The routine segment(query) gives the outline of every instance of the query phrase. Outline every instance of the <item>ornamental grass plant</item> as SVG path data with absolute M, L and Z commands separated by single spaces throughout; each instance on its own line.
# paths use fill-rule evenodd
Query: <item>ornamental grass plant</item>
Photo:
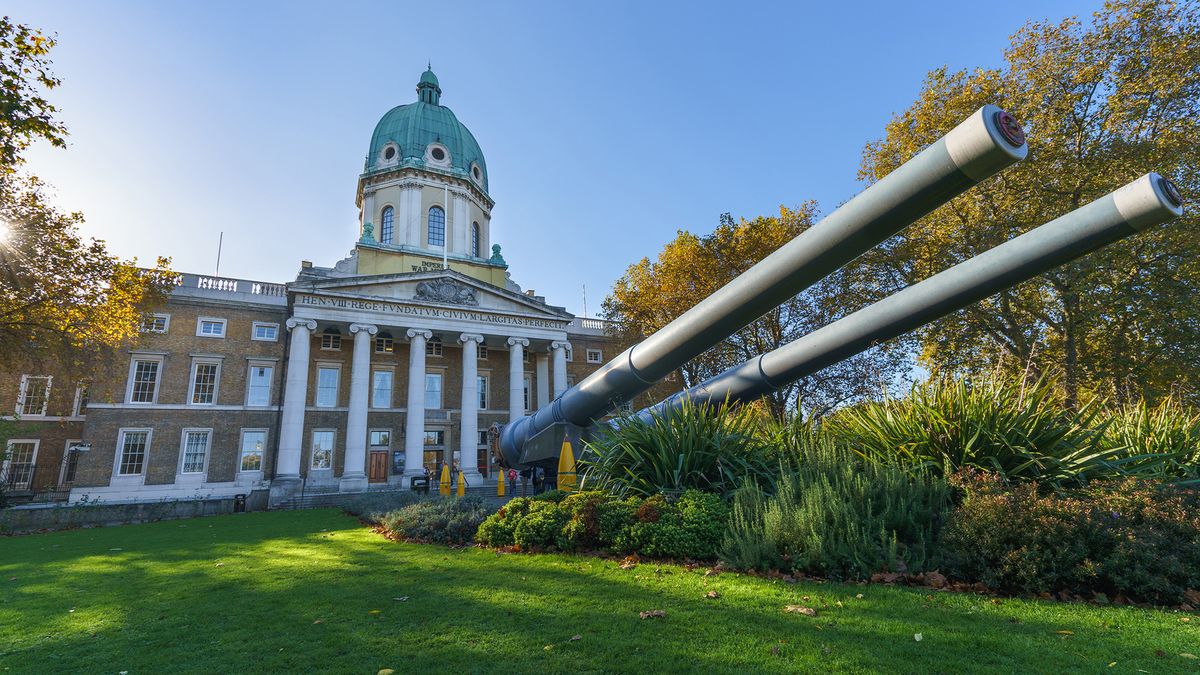
M 1182 485 L 1200 485 L 1200 412 L 1188 408 L 1175 399 L 1169 398 L 1153 406 L 1144 402 L 1122 406 L 1111 413 L 1111 417 L 1101 441 L 1113 456 L 1109 461 L 1116 468 L 1128 475 L 1169 480 Z

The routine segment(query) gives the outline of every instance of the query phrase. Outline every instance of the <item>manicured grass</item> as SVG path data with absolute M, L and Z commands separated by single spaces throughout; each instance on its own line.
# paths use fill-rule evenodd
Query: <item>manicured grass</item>
M 1179 654 L 1200 654 L 1200 616 L 1132 608 L 1081 606 L 875 586 L 780 582 L 648 563 L 622 571 L 614 561 L 559 555 L 503 555 L 480 549 L 459 549 L 391 543 L 335 510 L 250 514 L 0 539 L 0 670 L 11 672 L 304 672 L 316 670 L 360 673 L 438 671 L 614 671 L 647 673 L 663 671 L 1020 672 L 1110 671 L 1197 672 L 1200 662 Z M 816 618 L 782 611 L 789 603 L 817 608 Z M 666 619 L 639 619 L 639 610 L 665 609 Z

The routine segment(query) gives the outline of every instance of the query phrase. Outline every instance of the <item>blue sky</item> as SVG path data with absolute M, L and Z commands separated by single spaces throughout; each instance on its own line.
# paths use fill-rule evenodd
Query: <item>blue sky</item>
M 656 251 L 680 229 L 709 232 L 723 211 L 748 218 L 814 198 L 828 212 L 863 188 L 856 178 L 862 147 L 915 98 L 925 72 L 944 64 L 954 68 L 998 65 L 1009 36 L 1027 20 L 1089 15 L 1100 2 L 1010 0 L 1004 3 L 922 2 L 763 3 L 536 2 L 73 2 L 9 0 L 4 11 L 15 20 L 59 34 L 53 59 L 64 85 L 51 94 L 71 132 L 69 149 L 32 148 L 28 168 L 54 186 L 57 205 L 86 214 L 85 234 L 105 239 L 116 254 L 146 261 L 165 254 L 179 271 L 213 273 L 219 231 L 224 233 L 221 275 L 272 281 L 292 280 L 303 258 L 327 266 L 348 254 L 357 235 L 354 191 L 374 125 L 392 106 L 415 100 L 414 85 L 429 59 L 442 84 L 442 99 L 473 132 L 486 155 L 494 200 L 493 241 L 501 244 L 515 281 L 580 314 L 585 283 L 590 316 L 626 266 Z

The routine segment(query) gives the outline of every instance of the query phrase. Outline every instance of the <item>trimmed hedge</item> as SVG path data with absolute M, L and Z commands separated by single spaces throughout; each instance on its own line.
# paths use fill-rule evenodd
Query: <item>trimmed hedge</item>
M 470 545 L 480 525 L 491 511 L 479 497 L 425 497 L 406 492 L 400 492 L 383 495 L 366 495 L 350 502 L 343 508 L 348 512 L 383 527 L 390 536 L 409 541 L 453 545 Z

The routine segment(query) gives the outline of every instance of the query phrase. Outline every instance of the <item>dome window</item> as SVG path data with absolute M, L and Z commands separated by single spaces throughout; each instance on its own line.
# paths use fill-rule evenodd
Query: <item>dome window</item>
M 477 165 L 472 167 L 472 173 L 474 177 L 477 181 L 481 180 L 481 171 Z
M 394 159 L 396 155 L 396 151 L 394 147 L 390 146 L 385 149 L 384 154 L 384 160 L 390 161 Z
M 445 161 L 445 152 L 442 148 L 438 147 L 434 147 L 431 151 L 431 156 L 436 160 L 441 161 Z
M 449 166 L 451 161 L 451 155 L 447 147 L 439 142 L 433 142 L 428 145 L 426 149 L 425 158 L 425 163 L 443 167 Z

